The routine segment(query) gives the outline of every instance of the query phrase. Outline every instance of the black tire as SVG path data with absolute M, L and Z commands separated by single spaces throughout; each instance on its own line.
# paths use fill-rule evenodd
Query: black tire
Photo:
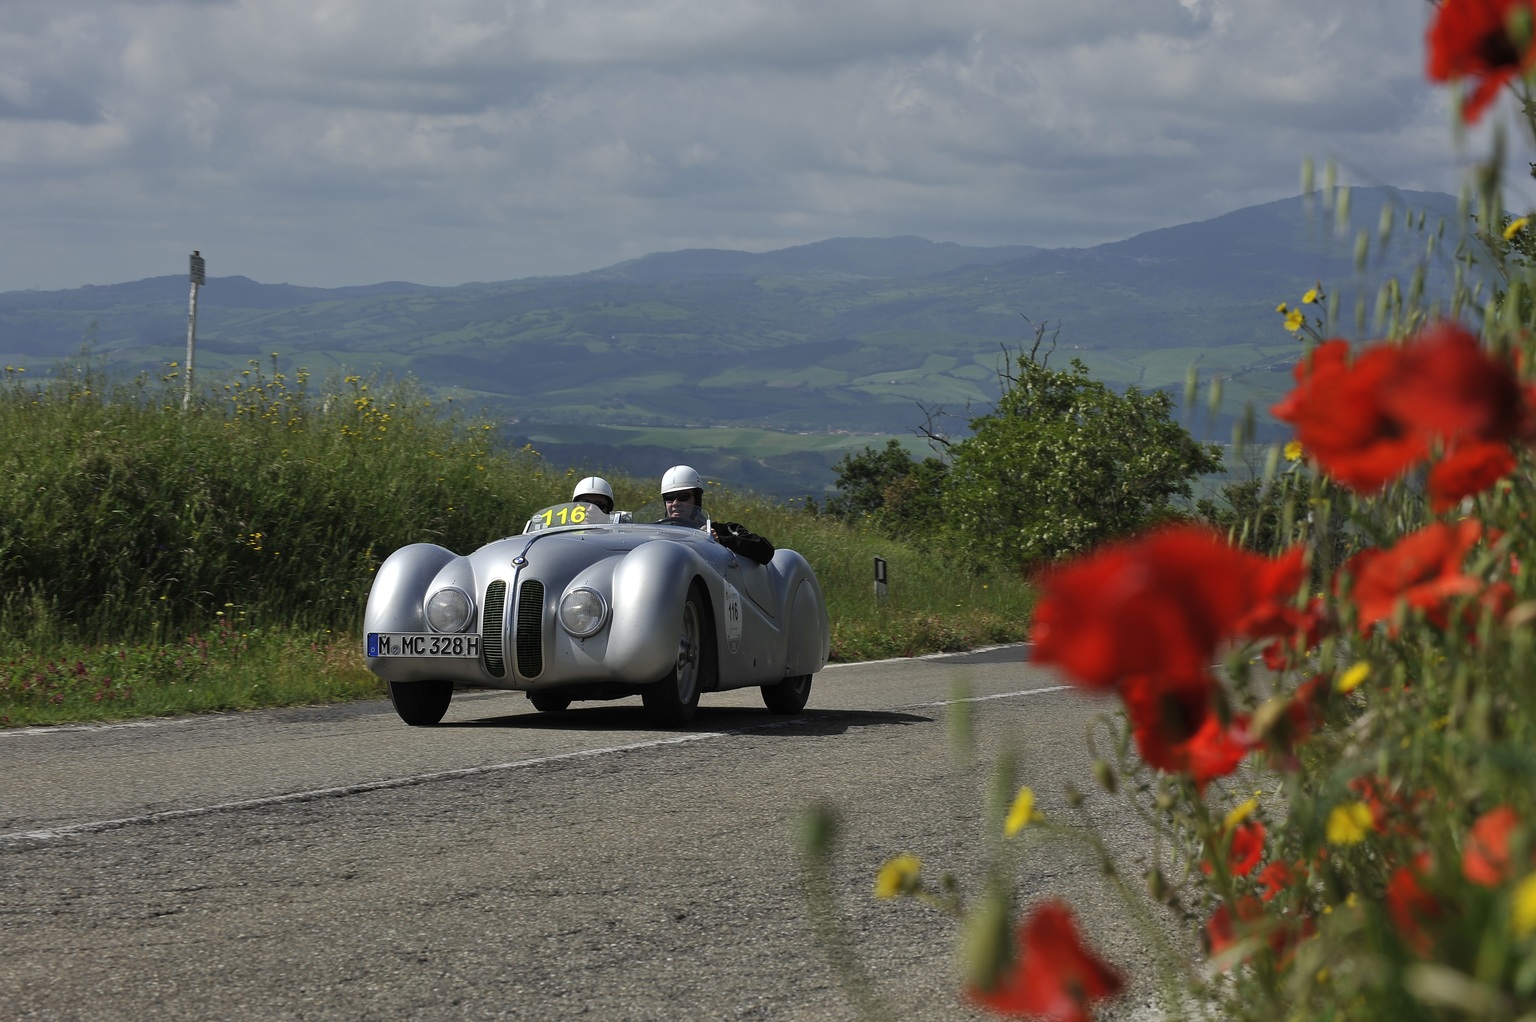
M 662 727 L 677 727 L 687 724 L 695 714 L 701 693 L 717 666 L 714 662 L 714 645 L 704 598 L 696 587 L 691 589 L 682 609 L 678 633 L 678 654 L 670 672 L 641 692 L 645 709 L 652 722 Z
M 415 682 L 389 682 L 388 687 L 391 701 L 397 713 L 406 724 L 413 726 L 431 726 L 440 723 L 449 706 L 453 690 L 453 683 L 445 681 L 419 681 Z
M 535 709 L 541 712 L 557 712 L 567 710 L 573 700 L 569 698 L 546 693 L 537 693 L 529 692 L 528 697 Z
M 807 703 L 811 688 L 812 680 L 811 674 L 787 678 L 774 685 L 761 686 L 760 690 L 765 704 L 770 713 L 788 715 L 798 714 Z

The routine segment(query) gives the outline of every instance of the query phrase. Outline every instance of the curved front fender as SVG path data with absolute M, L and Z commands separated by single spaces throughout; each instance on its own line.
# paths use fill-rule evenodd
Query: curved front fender
M 428 630 L 424 615 L 423 603 L 429 586 L 441 570 L 459 556 L 447 549 L 433 544 L 419 543 L 402 547 L 387 558 L 377 571 L 370 592 L 365 613 L 364 632 L 424 632 Z
M 613 569 L 612 613 L 605 661 L 629 683 L 642 684 L 658 680 L 671 671 L 676 662 L 684 600 L 693 581 L 707 565 L 685 545 L 661 540 L 641 545 L 623 557 Z

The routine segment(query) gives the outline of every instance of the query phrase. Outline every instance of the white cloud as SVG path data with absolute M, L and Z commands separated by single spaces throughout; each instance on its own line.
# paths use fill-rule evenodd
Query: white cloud
M 192 247 L 205 251 L 211 272 L 325 285 L 405 278 L 433 284 L 583 270 L 656 250 L 698 244 L 765 249 L 832 236 L 912 233 L 975 244 L 1086 245 L 1294 194 L 1303 156 L 1338 156 L 1362 182 L 1454 191 L 1458 179 L 1440 92 L 1423 84 L 1421 47 L 1427 12 L 1390 0 L 978 0 L 712 0 L 137 0 L 8 0 L 0 9 L 0 223 L 7 224 L 0 289 L 104 283 L 177 270 Z

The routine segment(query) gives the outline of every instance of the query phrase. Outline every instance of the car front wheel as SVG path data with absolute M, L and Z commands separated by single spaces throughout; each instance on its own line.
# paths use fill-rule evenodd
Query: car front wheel
M 678 636 L 677 655 L 671 671 L 665 676 L 643 690 L 642 699 L 648 715 L 655 724 L 668 727 L 682 726 L 692 719 L 697 709 L 705 673 L 712 664 L 713 650 L 706 628 L 704 602 L 697 589 L 691 589 L 683 607 Z
M 812 681 L 811 674 L 787 678 L 777 684 L 761 686 L 761 692 L 765 705 L 772 714 L 797 715 L 807 703 Z
M 415 682 L 389 682 L 388 687 L 391 701 L 397 713 L 404 722 L 412 726 L 431 726 L 440 722 L 449 707 L 453 688 L 452 683 L 447 681 L 419 681 Z

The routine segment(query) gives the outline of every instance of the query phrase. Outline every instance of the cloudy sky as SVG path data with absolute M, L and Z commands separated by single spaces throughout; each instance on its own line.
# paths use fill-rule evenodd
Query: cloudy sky
M 830 237 L 911 235 L 970 244 L 1089 245 L 1297 194 L 1303 157 L 1337 158 L 1345 181 L 1456 192 L 1468 156 L 1451 145 L 1446 92 L 1423 82 L 1423 32 L 1432 8 L 1419 0 L 173 0 L 0 0 L 0 291 L 112 283 L 185 271 L 190 250 L 201 249 L 211 275 L 324 286 L 403 280 L 436 285 L 579 272 L 655 251 L 708 246 L 763 251 Z

